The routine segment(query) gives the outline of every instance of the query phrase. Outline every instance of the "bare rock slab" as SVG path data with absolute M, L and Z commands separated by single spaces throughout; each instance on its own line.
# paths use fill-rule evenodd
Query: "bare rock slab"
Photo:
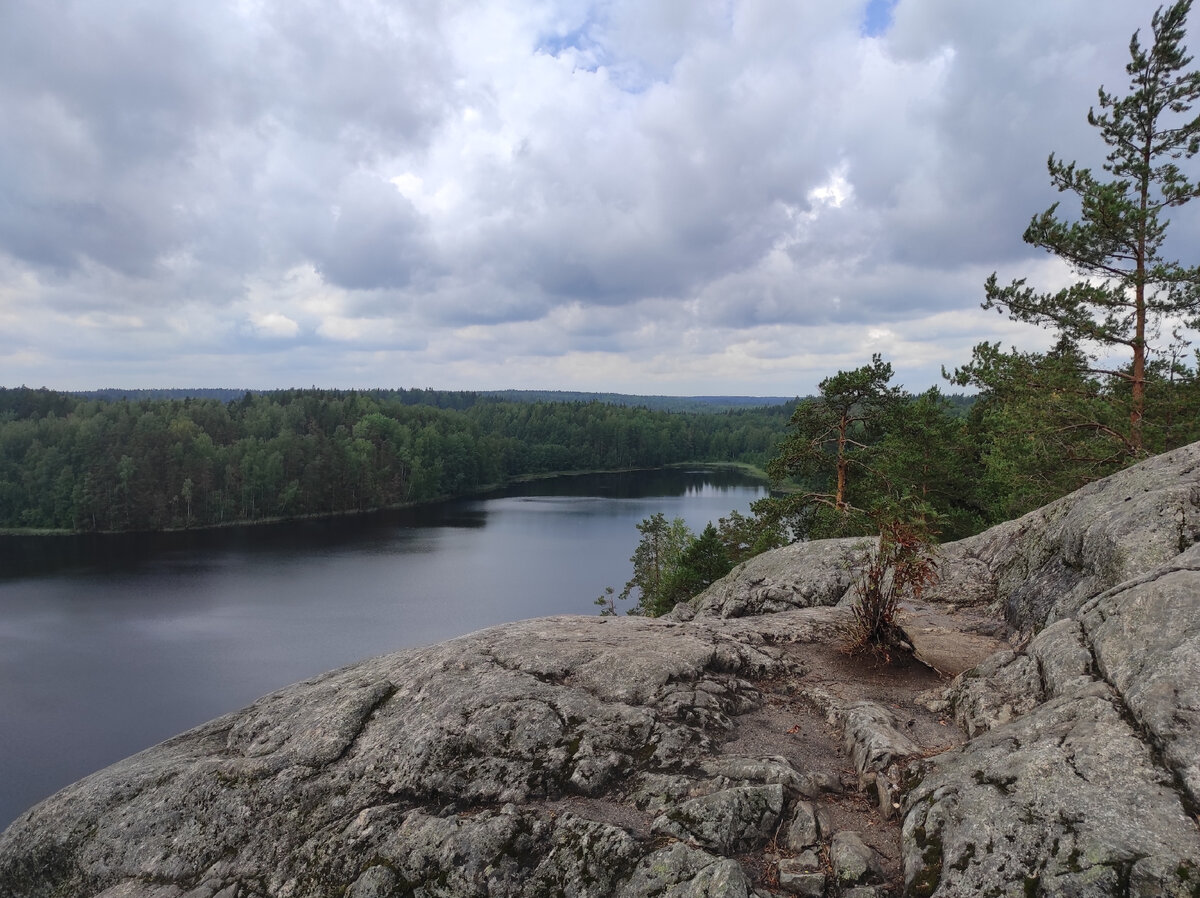
M 961 622 L 948 615 L 926 608 L 901 608 L 896 614 L 896 621 L 913 647 L 914 658 L 950 678 L 976 666 L 995 653 L 1010 648 L 1007 641 L 996 637 L 964 630 Z
M 1171 775 L 1156 764 L 1152 751 L 1129 725 L 1119 700 L 1105 684 L 1097 683 L 1074 694 L 1049 701 L 1020 718 L 982 734 L 960 749 L 930 759 L 906 799 L 903 838 L 905 884 L 910 894 L 920 896 L 973 896 L 997 889 L 1018 894 L 1027 882 L 1036 894 L 1191 896 L 1200 870 L 1200 832 L 1182 804 Z

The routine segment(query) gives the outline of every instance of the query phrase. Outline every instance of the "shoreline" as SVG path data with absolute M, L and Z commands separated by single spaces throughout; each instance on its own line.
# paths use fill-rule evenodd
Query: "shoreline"
M 213 531 L 294 523 L 328 521 L 430 506 L 451 501 L 492 495 L 514 485 L 565 477 L 618 474 L 697 467 L 712 470 L 736 470 L 751 478 L 770 485 L 769 477 L 763 469 L 745 462 L 717 462 L 689 461 L 651 467 L 634 467 L 551 472 L 518 475 L 503 483 L 492 484 L 466 493 L 392 505 L 315 514 L 244 519 L 199 525 L 145 530 L 73 530 L 61 528 L 16 528 L 0 527 L 0 538 L 21 538 L 44 539 L 71 537 L 150 535 Z

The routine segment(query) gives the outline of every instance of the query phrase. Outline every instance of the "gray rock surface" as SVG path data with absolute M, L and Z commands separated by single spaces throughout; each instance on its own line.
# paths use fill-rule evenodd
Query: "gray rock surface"
M 875 851 L 866 845 L 859 833 L 848 831 L 842 831 L 833 835 L 830 848 L 830 857 L 836 879 L 843 885 L 851 885 L 880 881 L 883 875 L 882 866 Z
M 1102 592 L 1155 569 L 1200 540 L 1200 442 L 1163 454 L 1089 485 L 1049 505 L 972 537 L 944 547 L 942 558 L 942 581 L 930 597 L 955 604 L 992 605 L 1021 631 L 1033 632 L 1055 620 L 1073 617 L 1082 605 Z
M 977 537 L 943 548 L 940 583 L 910 620 L 930 658 L 976 664 L 935 694 L 910 671 L 913 697 L 866 698 L 889 687 L 888 675 L 848 661 L 827 645 L 841 641 L 852 570 L 870 542 L 845 540 L 788 547 L 748 562 L 667 620 L 559 617 L 509 624 L 428 648 L 376 658 L 290 687 L 84 779 L 25 814 L 0 836 L 0 895 L 130 898 L 256 898 L 439 896 L 741 896 L 795 893 L 957 895 L 1200 895 L 1200 551 L 1200 443 L 1154 459 Z M 883 869 L 851 874 L 855 854 L 884 860 Z M 807 852 L 830 861 L 822 871 L 786 854 Z M 885 822 L 891 801 L 901 802 L 902 822 Z M 842 793 L 857 775 L 866 796 Z M 872 845 L 850 852 L 856 830 Z M 1005 621 L 1026 638 L 1009 644 Z M 951 716 L 971 741 L 952 737 Z M 884 882 L 849 887 L 854 875 Z M 1002 649 L 977 664 L 982 647 Z
M 969 618 L 961 614 L 948 614 L 926 607 L 919 609 L 903 606 L 897 611 L 896 622 L 912 647 L 914 658 L 943 674 L 953 676 L 977 666 L 995 653 L 1008 647 L 1007 641 L 996 636 L 995 620 L 988 621 L 992 626 L 986 628 L 987 632 L 980 632 L 980 625 L 986 620 L 973 616 Z
M 1192 895 L 1200 868 L 1200 832 L 1181 801 L 1170 772 L 1157 764 L 1153 753 L 1127 721 L 1119 700 L 1102 682 L 1052 700 L 1020 718 L 978 736 L 961 750 L 933 758 L 904 802 L 905 883 L 913 895 L 968 896 L 983 894 L 998 884 L 1029 884 L 1030 894 L 1115 895 Z
M 1023 879 L 1037 895 L 1195 895 L 1200 887 L 1200 831 L 1197 826 L 1200 701 L 1200 547 L 1192 547 L 1160 567 L 1090 599 L 1075 619 L 1058 621 L 1039 633 L 1023 653 L 1005 652 L 958 679 L 948 691 L 957 716 L 974 739 L 960 750 L 932 758 L 913 774 L 918 781 L 905 800 L 905 877 L 912 894 L 946 896 L 973 895 L 1001 878 Z
M 777 612 L 798 608 L 836 605 L 852 586 L 854 569 L 865 557 L 875 542 L 861 537 L 808 543 L 797 543 L 755 557 L 739 565 L 727 576 L 711 586 L 688 604 L 696 614 L 726 618 Z
M 810 801 L 800 801 L 795 804 L 792 816 L 788 824 L 785 836 L 785 845 L 791 850 L 799 852 L 818 844 L 821 834 L 815 807 Z
M 819 860 L 813 852 L 810 857 L 806 857 L 782 860 L 779 864 L 778 873 L 778 880 L 780 887 L 790 894 L 800 895 L 806 898 L 821 898 L 825 893 L 827 882 L 827 875 L 819 870 Z
M 671 809 L 654 821 L 652 831 L 661 835 L 672 836 L 724 854 L 741 853 L 764 846 L 777 829 L 784 809 L 784 794 L 782 786 L 777 784 L 766 786 L 749 786 L 726 789 L 687 801 Z
M 893 715 L 885 708 L 874 702 L 860 701 L 843 708 L 835 709 L 831 714 L 842 723 L 846 745 L 857 772 L 862 776 L 869 772 L 876 773 L 884 770 L 897 760 L 919 755 L 922 747 L 898 729 Z
M 751 884 L 736 861 L 716 857 L 700 850 L 678 843 L 648 855 L 640 862 L 629 880 L 618 893 L 618 898 L 747 898 L 751 892 Z

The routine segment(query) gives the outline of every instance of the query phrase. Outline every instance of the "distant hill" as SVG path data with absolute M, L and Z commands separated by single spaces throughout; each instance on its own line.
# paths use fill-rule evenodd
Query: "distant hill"
M 515 390 L 483 391 L 479 394 L 507 401 L 526 402 L 600 402 L 615 405 L 647 408 L 659 411 L 685 411 L 708 412 L 780 405 L 793 401 L 794 397 L 708 396 L 684 396 L 640 395 L 593 392 Z
M 87 399 L 116 402 L 127 400 L 134 401 L 148 399 L 180 400 L 189 398 L 196 399 L 215 399 L 226 403 L 241 398 L 248 392 L 270 392 L 268 391 L 248 391 L 244 389 L 209 388 L 161 389 L 129 389 L 106 388 L 92 391 L 63 391 L 67 394 Z
M 520 390 L 458 391 L 424 389 L 398 390 L 373 389 L 357 391 L 374 396 L 386 396 L 398 398 L 408 404 L 430 405 L 443 408 L 465 408 L 482 399 L 515 402 L 596 402 L 629 407 L 642 407 L 658 411 L 685 412 L 709 412 L 775 406 L 792 401 L 793 397 L 695 396 L 687 397 L 655 395 L 651 396 L 594 392 Z M 240 399 L 248 392 L 264 395 L 289 391 L 210 388 L 148 389 L 128 389 L 107 388 L 93 391 L 72 391 L 70 395 L 102 401 L 157 399 L 179 400 L 188 398 L 215 399 L 226 403 Z M 331 393 L 356 391 L 322 391 Z
M 625 394 L 605 392 L 523 390 L 460 391 L 425 389 L 328 390 L 312 387 L 312 391 L 326 395 L 359 393 L 378 399 L 396 399 L 407 405 L 426 405 L 438 408 L 463 410 L 483 401 L 528 403 L 541 402 L 579 403 L 594 402 L 627 407 L 640 407 L 655 411 L 707 413 L 778 406 L 796 402 L 799 397 L 765 396 L 677 396 Z M 139 389 L 105 388 L 91 391 L 68 391 L 63 394 L 94 400 L 109 401 L 212 399 L 227 403 L 241 399 L 248 393 L 263 395 L 303 392 L 295 390 L 258 390 L 215 388 Z M 953 416 L 964 416 L 977 399 L 974 395 L 946 394 Z

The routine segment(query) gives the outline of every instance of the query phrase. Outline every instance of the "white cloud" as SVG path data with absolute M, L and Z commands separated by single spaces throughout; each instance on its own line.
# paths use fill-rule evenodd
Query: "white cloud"
M 456 0 L 446 3 L 232 0 L 128 9 L 92 1 L 71 5 L 16 3 L 0 8 L 0 352 L 6 379 L 64 386 L 229 383 L 264 387 L 294 384 L 576 387 L 654 392 L 806 393 L 823 376 L 881 350 L 914 388 L 937 380 L 940 364 L 961 364 L 975 341 L 1001 339 L 1033 348 L 1043 335 L 977 309 L 990 271 L 1054 287 L 1066 274 L 1019 240 L 1028 218 L 1055 200 L 1043 167 L 1050 151 L 1094 165 L 1104 151 L 1084 117 L 1099 85 L 1120 86 L 1130 32 L 1147 26 L 1156 3 L 1139 0 L 1069 0 L 964 6 L 959 0 L 898 0 L 885 32 L 863 36 L 867 4 L 774 4 L 759 0 Z M 1173 225 L 1182 255 L 1200 243 L 1200 218 L 1187 208 Z
M 300 332 L 300 327 L 297 322 L 278 312 L 260 312 L 251 315 L 250 320 L 255 331 L 267 337 L 276 338 L 293 338 Z

